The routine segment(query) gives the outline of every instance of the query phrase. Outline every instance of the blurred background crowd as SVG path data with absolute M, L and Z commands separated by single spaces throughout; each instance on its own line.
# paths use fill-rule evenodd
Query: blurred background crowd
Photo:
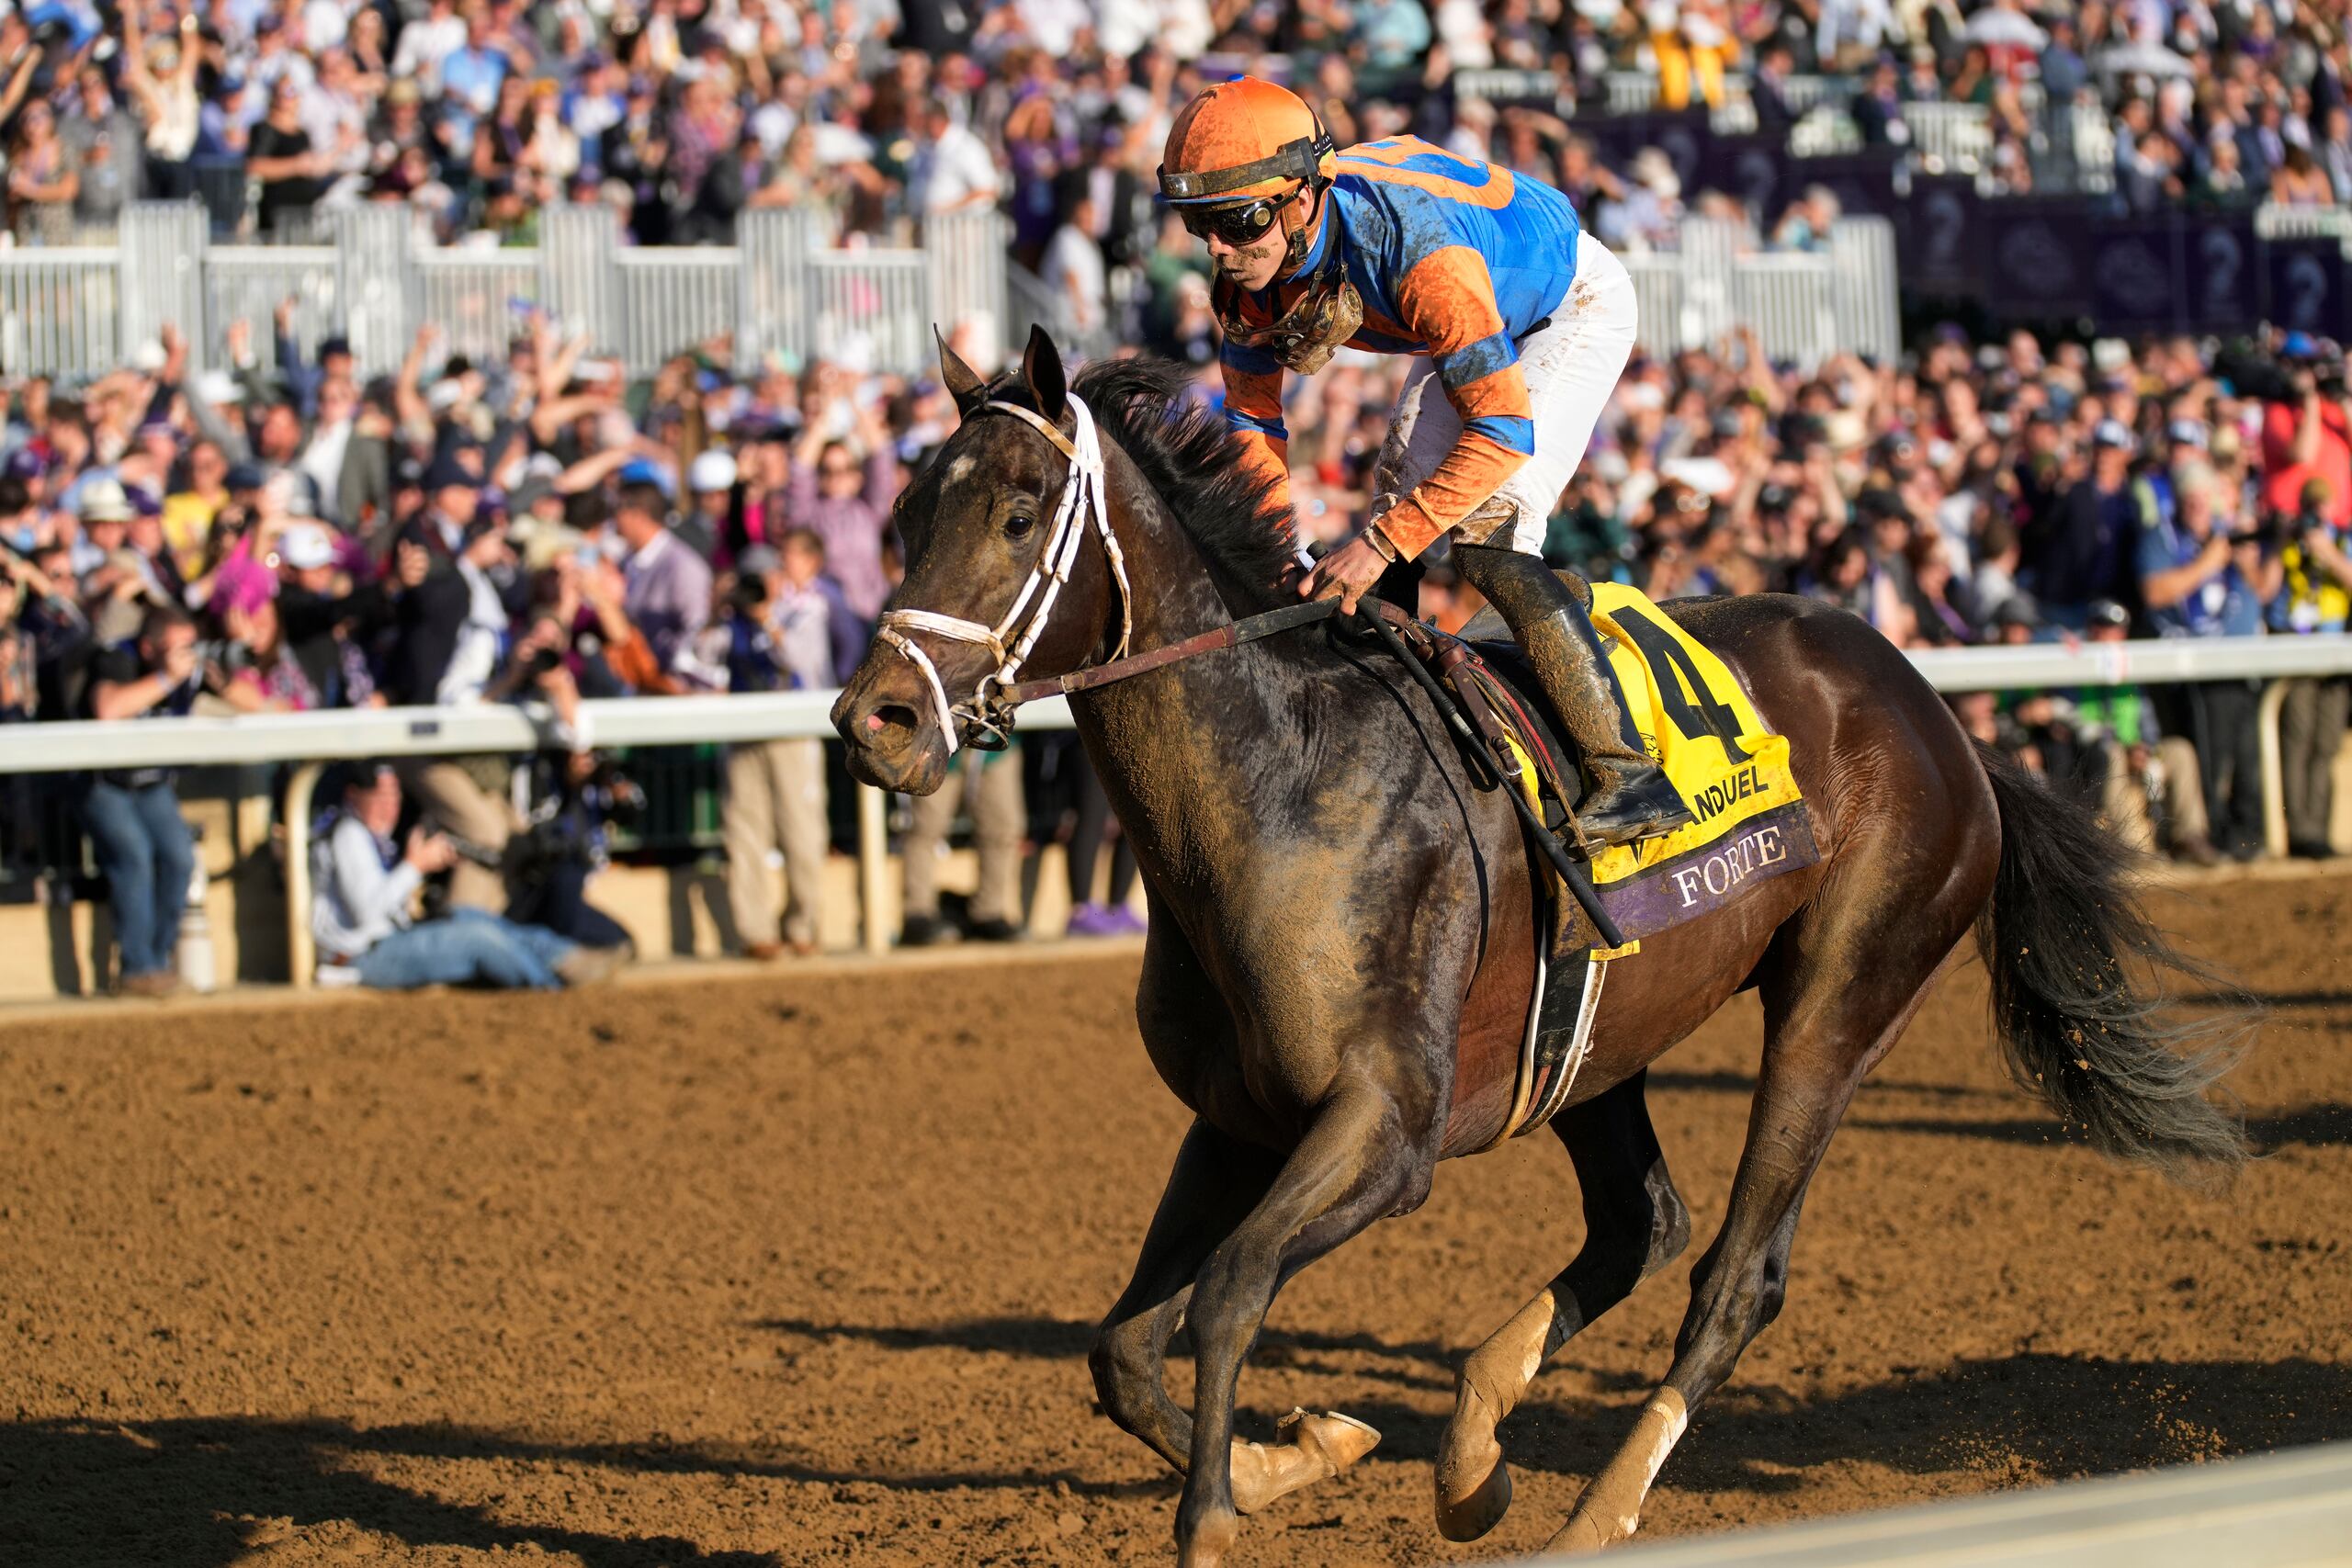
M 0 118 L 10 228 L 21 241 L 58 243 L 106 231 L 127 200 L 199 194 L 234 228 L 300 237 L 320 209 L 365 201 L 405 204 L 437 236 L 528 244 L 541 207 L 559 198 L 611 203 L 641 244 L 724 242 L 745 209 L 784 205 L 824 215 L 841 235 L 900 240 L 927 215 L 981 201 L 1007 204 L 1033 265 L 1072 216 L 1114 265 L 1146 259 L 1160 234 L 1150 179 L 1169 118 L 1202 82 L 1243 67 L 1292 79 L 1344 142 L 1408 131 L 1554 181 L 1578 197 L 1603 234 L 1631 241 L 1681 197 L 1649 171 L 1604 167 L 1558 116 L 1456 94 L 1462 72 L 1549 73 L 1555 110 L 1599 103 L 1611 72 L 1653 75 L 1658 105 L 1722 104 L 1735 79 L 1768 135 L 1799 118 L 1790 78 L 1845 77 L 1862 143 L 1904 146 L 1918 104 L 1973 104 L 1990 111 L 1992 179 L 2030 189 L 2037 136 L 2051 118 L 2095 105 L 2110 119 L 2115 204 L 2140 211 L 2183 200 L 2328 205 L 2352 199 L 2351 65 L 2345 0 L 13 0 L 0 18 Z
M 1792 121 L 1776 85 L 1796 73 L 1848 76 L 1862 139 L 1900 146 L 1907 105 L 1968 101 L 1992 108 L 1995 178 L 2030 178 L 1997 145 L 2034 134 L 2022 101 L 2098 106 L 2116 128 L 2113 202 L 2338 202 L 2352 193 L 2344 0 L 1959 6 L 1952 0 L 1328 0 L 1281 6 L 1234 0 L 651 0 L 50 4 L 0 15 L 0 118 L 10 235 L 22 245 L 104 239 L 128 200 L 195 195 L 254 235 L 295 238 L 338 203 L 400 202 L 439 241 L 527 244 L 548 200 L 607 202 L 638 245 L 726 243 L 748 208 L 822 213 L 841 245 L 904 243 L 931 215 L 991 206 L 1011 215 L 1014 246 L 1092 341 L 1188 362 L 1200 400 L 1219 398 L 1205 258 L 1156 200 L 1152 173 L 1170 117 L 1204 80 L 1276 59 L 1345 141 L 1408 131 L 1561 186 L 1611 244 L 1656 244 L 1711 199 L 1646 152 L 1612 164 L 1555 116 L 1455 95 L 1462 70 L 1548 71 L 1566 104 L 1626 69 L 1654 73 L 1663 105 L 1718 100 L 1735 66 L 1762 129 Z M 520 311 L 503 353 L 469 359 L 424 330 L 396 375 L 362 376 L 345 342 L 298 343 L 288 310 L 232 328 L 227 367 L 200 370 L 169 327 L 107 376 L 0 385 L 0 722 L 545 699 L 567 727 L 568 754 L 371 764 L 334 782 L 319 842 L 321 975 L 353 983 L 564 984 L 602 975 L 627 941 L 583 889 L 644 801 L 577 720 L 579 698 L 830 688 L 857 661 L 899 568 L 889 505 L 956 422 L 936 381 L 881 372 L 853 345 L 832 360 L 739 359 L 722 336 L 636 380 L 540 311 Z M 2237 341 L 1984 334 L 1932 328 L 1896 363 L 1774 364 L 1747 332 L 1670 359 L 1637 353 L 1546 540 L 1555 562 L 1669 595 L 1793 591 L 1844 604 L 1906 647 L 2145 636 L 2341 635 L 2352 586 L 2352 398 L 2336 345 L 2302 333 Z M 2138 840 L 2200 863 L 2260 849 L 2256 684 L 2219 682 L 1956 699 L 1975 734 L 2087 792 Z M 1077 933 L 1129 931 L 1132 870 L 1100 789 L 1067 736 L 1032 737 L 933 800 L 902 807 L 907 942 L 1021 934 L 1024 853 L 1064 842 Z M 0 857 L 34 870 L 62 801 L 108 890 L 126 987 L 166 991 L 190 854 L 167 770 L 0 782 Z M 732 945 L 760 957 L 812 948 L 841 778 L 817 741 L 730 748 L 720 763 Z M 1295 499 L 1304 533 L 1331 542 L 1353 531 L 1405 363 L 1343 351 L 1329 371 L 1289 386 Z M 2281 727 L 2292 847 L 2324 853 L 2347 686 L 2299 682 Z M 1834 197 L 1808 188 L 1763 225 L 1774 245 L 1817 245 L 1838 215 Z M 981 861 L 978 892 L 942 899 L 938 848 L 967 823 Z M 1455 626 L 1478 606 L 1438 558 L 1421 584 L 1422 612 Z M 995 323 L 951 324 L 966 358 L 993 367 Z

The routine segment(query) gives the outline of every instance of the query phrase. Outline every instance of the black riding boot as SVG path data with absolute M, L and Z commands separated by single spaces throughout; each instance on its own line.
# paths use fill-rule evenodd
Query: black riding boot
M 1452 556 L 1464 580 L 1478 590 L 1507 621 L 1582 759 L 1590 786 L 1575 815 L 1581 830 L 1592 841 L 1614 846 L 1669 832 L 1693 820 L 1692 812 L 1642 744 L 1584 601 L 1538 558 L 1497 547 L 1455 545 Z

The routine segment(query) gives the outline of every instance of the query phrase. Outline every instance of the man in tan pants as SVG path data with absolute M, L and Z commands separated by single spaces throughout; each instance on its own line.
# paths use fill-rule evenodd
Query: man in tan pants
M 783 942 L 801 956 L 817 951 L 819 902 L 830 838 L 822 742 L 815 739 L 777 739 L 731 747 L 726 761 L 722 832 L 727 859 L 727 888 L 733 920 L 747 956 L 764 961 L 780 953 L 775 891 L 767 858 L 772 849 L 782 848 L 786 864 L 786 896 L 782 924 Z
M 983 941 L 1014 941 L 1020 936 L 1019 867 L 1026 812 L 1018 745 L 1001 752 L 963 751 L 951 780 L 931 795 L 912 800 L 913 820 L 902 847 L 905 878 L 901 946 L 935 944 L 948 935 L 940 919 L 939 864 L 947 834 L 969 794 L 978 865 L 978 886 L 969 904 L 969 935 Z

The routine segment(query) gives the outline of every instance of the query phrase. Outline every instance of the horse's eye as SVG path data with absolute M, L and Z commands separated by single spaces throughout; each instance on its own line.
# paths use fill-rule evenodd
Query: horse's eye
M 1018 539 L 1024 536 L 1035 528 L 1037 520 L 1035 514 L 1023 511 L 1014 511 L 1008 515 L 1005 524 L 1005 530 L 1009 537 Z

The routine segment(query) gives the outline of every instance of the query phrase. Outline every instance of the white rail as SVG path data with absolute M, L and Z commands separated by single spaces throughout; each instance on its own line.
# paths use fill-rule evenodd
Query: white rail
M 368 757 L 524 752 L 554 744 L 550 713 L 543 706 L 482 705 L 462 707 L 410 707 L 121 722 L 62 722 L 1 730 L 0 773 L 54 773 L 155 765 L 189 766 L 299 762 L 285 802 L 289 951 L 297 987 L 310 984 L 308 831 L 311 794 L 326 762 Z M 2352 673 L 2352 637 L 2327 635 L 2041 645 L 1916 651 L 1907 657 L 1934 687 L 1945 693 L 2250 679 L 2269 682 L 2260 710 L 2267 839 L 2274 854 L 2286 849 L 2277 719 L 2287 679 Z M 595 746 L 651 746 L 833 736 L 828 717 L 835 692 L 590 701 L 582 705 L 583 738 Z M 860 787 L 860 851 L 864 945 L 876 953 L 888 946 L 878 915 L 887 847 L 882 793 Z M 1068 701 L 1055 697 L 1024 706 L 1019 722 L 1032 730 L 1071 727 Z
M 2301 1450 L 1811 1522 L 1736 1531 L 1623 1550 L 1610 1558 L 1634 1568 L 2309 1568 L 2352 1560 L 2352 1442 Z

